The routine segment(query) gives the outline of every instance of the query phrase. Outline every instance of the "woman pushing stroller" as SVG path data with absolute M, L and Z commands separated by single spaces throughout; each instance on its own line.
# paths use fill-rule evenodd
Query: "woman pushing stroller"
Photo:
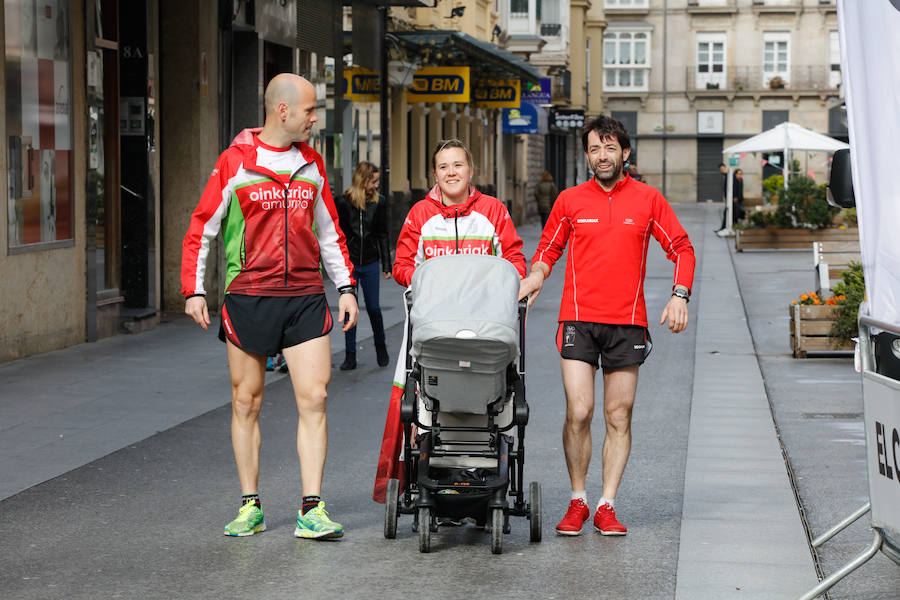
M 426 197 L 411 208 L 405 220 L 398 239 L 393 274 L 394 279 L 402 286 L 409 286 L 415 269 L 430 257 L 454 254 L 483 254 L 501 256 L 513 264 L 522 278 L 527 273 L 522 241 L 505 206 L 496 198 L 483 194 L 471 186 L 474 165 L 471 153 L 464 143 L 455 139 L 439 141 L 432 156 L 433 173 L 436 183 Z M 396 367 L 372 498 L 377 502 L 384 503 L 388 479 L 404 479 L 399 458 L 403 440 L 403 433 L 400 420 L 400 405 L 405 383 L 405 360 L 406 340 L 404 340 Z

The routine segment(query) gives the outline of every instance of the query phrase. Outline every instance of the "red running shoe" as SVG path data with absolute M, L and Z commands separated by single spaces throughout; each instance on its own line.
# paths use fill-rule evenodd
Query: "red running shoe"
M 628 529 L 617 520 L 613 507 L 608 504 L 604 504 L 597 509 L 593 520 L 594 528 L 603 535 L 608 535 L 625 536 Z
M 590 510 L 583 500 L 579 498 L 571 501 L 565 516 L 556 527 L 557 534 L 575 536 L 582 534 L 582 525 L 590 517 Z

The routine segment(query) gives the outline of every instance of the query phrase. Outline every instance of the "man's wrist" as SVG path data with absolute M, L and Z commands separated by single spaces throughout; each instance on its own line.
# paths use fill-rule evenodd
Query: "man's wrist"
M 537 274 L 539 274 L 542 281 L 546 279 L 547 273 L 542 266 L 538 266 L 538 264 L 534 264 L 531 268 L 529 275 L 530 276 Z
M 690 290 L 684 286 L 680 285 L 676 285 L 673 289 L 672 296 L 679 298 L 685 301 L 685 302 L 689 302 L 690 296 Z
M 357 290 L 356 286 L 350 285 L 341 286 L 338 290 L 339 294 L 343 295 L 344 294 L 352 294 L 355 298 L 357 294 Z

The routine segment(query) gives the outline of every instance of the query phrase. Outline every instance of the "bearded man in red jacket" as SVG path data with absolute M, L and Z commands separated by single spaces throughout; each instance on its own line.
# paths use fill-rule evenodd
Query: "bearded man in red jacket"
M 632 445 L 630 427 L 639 367 L 650 353 L 651 344 L 643 292 L 649 237 L 654 236 L 674 265 L 672 295 L 660 318 L 674 334 L 685 330 L 688 320 L 687 308 L 695 265 L 694 249 L 669 204 L 656 189 L 633 179 L 622 169 L 630 154 L 630 138 L 622 122 L 602 115 L 589 121 L 583 129 L 582 142 L 594 178 L 562 192 L 553 206 L 531 265 L 531 273 L 521 282 L 520 299 L 530 295 L 529 304 L 536 299 L 544 281 L 568 245 L 564 290 L 561 302 L 557 337 L 566 401 L 566 416 L 563 432 L 563 445 L 572 488 L 571 501 L 566 514 L 555 530 L 562 535 L 579 535 L 590 514 L 586 492 L 586 479 L 592 451 L 591 424 L 594 407 L 594 386 L 597 369 L 602 368 L 604 392 L 603 396 L 606 433 L 602 451 L 602 493 L 592 523 L 602 535 L 625 535 L 628 529 L 617 520 L 613 505 Z

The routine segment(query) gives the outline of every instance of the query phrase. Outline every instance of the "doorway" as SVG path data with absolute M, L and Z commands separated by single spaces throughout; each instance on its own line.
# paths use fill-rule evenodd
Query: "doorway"
M 122 227 L 121 291 L 125 299 L 126 318 L 142 318 L 148 311 L 155 314 L 156 298 L 151 272 L 155 263 L 155 196 L 150 174 L 151 153 L 154 149 L 152 133 L 153 126 L 152 97 L 148 98 L 148 59 L 151 51 L 148 42 L 149 16 L 148 11 L 151 0 L 130 0 L 120 4 L 119 23 L 120 40 L 119 49 L 119 115 Z
M 153 99 L 147 94 L 152 79 L 148 70 L 155 0 L 94 0 L 89 4 L 87 28 L 93 44 L 87 51 L 87 89 L 88 133 L 86 274 L 87 290 L 86 339 L 92 341 L 124 331 L 136 331 L 134 324 L 140 321 L 142 330 L 157 324 L 158 272 L 156 255 L 156 197 L 151 168 L 155 150 Z
M 722 162 L 723 137 L 702 137 L 697 139 L 697 202 L 723 202 L 722 185 L 722 175 L 719 171 L 718 165 Z

